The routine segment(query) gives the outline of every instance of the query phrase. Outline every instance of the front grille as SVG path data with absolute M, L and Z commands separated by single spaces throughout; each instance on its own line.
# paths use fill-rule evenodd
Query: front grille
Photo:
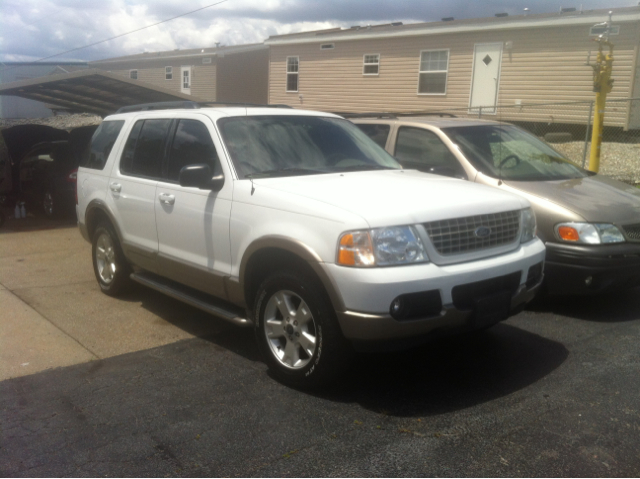
M 623 226 L 623 228 L 627 237 L 630 241 L 640 241 L 640 224 L 635 224 L 631 225 L 627 225 Z
M 424 224 L 431 241 L 439 254 L 445 255 L 458 254 L 491 248 L 511 243 L 516 240 L 518 234 L 520 222 L 520 210 L 511 211 L 493 214 L 486 214 L 446 220 L 435 221 Z M 485 232 L 488 227 L 490 231 L 485 237 L 475 233 L 480 229 Z

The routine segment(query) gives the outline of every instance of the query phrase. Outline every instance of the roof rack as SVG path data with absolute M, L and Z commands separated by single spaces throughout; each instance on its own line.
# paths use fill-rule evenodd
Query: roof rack
M 365 118 L 388 119 L 397 119 L 398 117 L 417 116 L 433 116 L 455 118 L 458 116 L 445 112 L 428 112 L 379 112 L 359 113 L 333 112 L 336 114 L 348 119 L 353 118 Z
M 125 106 L 118 109 L 115 113 L 125 113 L 143 111 L 163 110 L 174 109 L 197 109 L 205 107 L 216 106 L 243 107 L 285 108 L 292 108 L 291 106 L 282 104 L 258 104 L 250 103 L 228 102 L 205 102 L 183 101 L 169 101 L 165 102 L 158 102 Z

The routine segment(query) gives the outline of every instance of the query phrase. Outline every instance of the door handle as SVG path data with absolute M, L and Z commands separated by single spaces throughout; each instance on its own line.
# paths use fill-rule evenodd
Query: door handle
M 162 193 L 159 194 L 159 199 L 161 203 L 169 205 L 173 205 L 175 202 L 175 196 L 170 194 Z
M 113 181 L 110 185 L 111 192 L 120 193 L 122 188 L 121 184 L 114 182 Z

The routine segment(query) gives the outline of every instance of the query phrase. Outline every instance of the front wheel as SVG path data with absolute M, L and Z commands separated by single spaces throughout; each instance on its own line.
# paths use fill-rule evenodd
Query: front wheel
M 320 386 L 334 379 L 338 373 L 345 371 L 350 362 L 350 345 L 343 337 L 332 308 L 321 287 L 314 281 L 294 272 L 277 272 L 268 277 L 258 289 L 255 304 L 255 324 L 257 340 L 270 369 L 282 382 L 296 386 L 309 387 Z
M 106 294 L 114 296 L 121 292 L 128 284 L 129 280 L 130 268 L 125 259 L 113 227 L 108 223 L 101 223 L 96 229 L 93 236 L 92 247 L 92 252 L 94 272 L 102 291 Z

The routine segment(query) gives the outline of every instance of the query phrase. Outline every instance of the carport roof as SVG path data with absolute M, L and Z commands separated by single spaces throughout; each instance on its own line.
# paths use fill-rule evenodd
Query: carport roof
M 103 116 L 113 113 L 121 107 L 136 104 L 179 100 L 202 101 L 206 100 L 194 96 L 180 93 L 137 80 L 132 80 L 119 75 L 95 69 L 92 69 L 19 81 L 0 85 L 0 95 L 11 95 L 38 101 L 75 112 L 93 113 Z

